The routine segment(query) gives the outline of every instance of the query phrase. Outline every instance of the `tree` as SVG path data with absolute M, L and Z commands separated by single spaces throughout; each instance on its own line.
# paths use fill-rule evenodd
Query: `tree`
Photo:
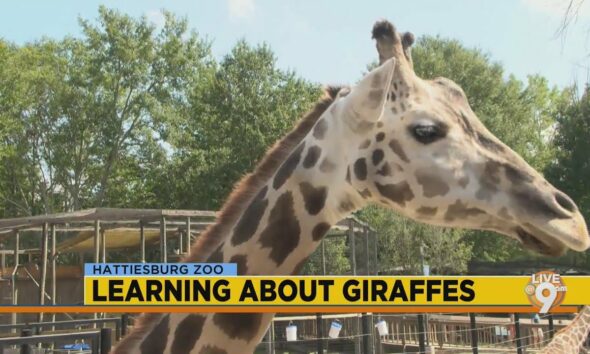
M 590 130 L 590 96 L 587 88 L 583 95 L 579 99 L 574 91 L 570 91 L 570 101 L 560 107 L 557 117 L 557 132 L 554 141 L 557 151 L 557 157 L 547 169 L 548 178 L 555 186 L 574 198 L 577 204 L 586 220 L 590 220 L 590 158 L 588 154 L 590 150 L 590 140 L 587 135 Z M 586 266 L 590 266 L 590 256 L 587 251 L 585 255 L 579 255 L 572 253 L 569 258 L 576 262 L 579 257 L 584 261 Z
M 176 176 L 182 176 L 174 196 L 177 207 L 211 209 L 219 208 L 234 184 L 243 174 L 254 169 L 256 162 L 271 145 L 289 130 L 319 96 L 319 87 L 296 76 L 294 72 L 277 69 L 275 56 L 267 45 L 252 47 L 242 40 L 238 42 L 229 54 L 215 67 L 215 72 L 193 89 L 190 99 L 190 113 L 184 120 L 175 122 L 170 141 L 174 148 L 174 169 Z
M 12 133 L 4 139 L 2 150 L 14 152 L 2 163 L 3 198 L 19 208 L 5 209 L 6 215 L 31 214 L 46 212 L 76 210 L 84 207 L 108 205 L 129 206 L 145 206 L 142 194 L 135 191 L 152 187 L 153 176 L 159 176 L 167 157 L 163 142 L 166 122 L 188 105 L 187 92 L 211 64 L 209 44 L 199 39 L 195 32 L 188 33 L 186 20 L 180 20 L 165 11 L 165 24 L 159 32 L 143 18 L 137 20 L 100 6 L 98 23 L 80 20 L 83 31 L 82 39 L 67 38 L 60 41 L 45 40 L 20 47 L 10 47 L 4 43 L 0 49 L 0 60 L 8 62 L 2 72 L 0 106 L 4 108 L 1 121 Z M 156 207 L 157 203 L 151 196 L 146 203 Z

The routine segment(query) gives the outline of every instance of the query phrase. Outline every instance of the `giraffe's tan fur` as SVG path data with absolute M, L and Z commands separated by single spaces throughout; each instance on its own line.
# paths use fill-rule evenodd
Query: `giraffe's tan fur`
M 590 247 L 590 240 L 584 219 L 571 199 L 553 187 L 512 150 L 496 138 L 479 122 L 460 87 L 447 79 L 423 80 L 414 74 L 409 45 L 414 41 L 411 35 L 400 36 L 389 22 L 379 22 L 372 33 L 377 42 L 380 65 L 349 90 L 332 90 L 295 129 L 271 149 L 252 175 L 246 176 L 229 198 L 216 223 L 200 237 L 186 261 L 237 262 L 239 274 L 260 275 L 296 274 L 331 225 L 355 210 L 371 202 L 379 203 L 419 221 L 444 226 L 492 230 L 520 240 L 527 247 L 548 254 L 560 254 L 569 248 L 580 251 Z M 140 352 L 144 353 L 251 353 L 264 334 L 274 314 L 170 314 L 148 317 L 115 349 L 114 353 Z

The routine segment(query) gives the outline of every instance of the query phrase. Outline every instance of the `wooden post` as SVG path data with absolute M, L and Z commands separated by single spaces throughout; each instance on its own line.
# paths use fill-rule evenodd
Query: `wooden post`
M 167 237 L 166 232 L 167 234 L 166 225 L 166 218 L 162 215 L 160 222 L 160 262 L 165 263 L 167 262 Z
M 93 258 L 94 263 L 99 263 L 100 261 L 100 222 L 99 220 L 95 220 L 94 227 L 94 260 Z M 94 312 L 93 318 L 96 319 L 98 318 L 98 314 Z M 97 328 L 96 322 L 95 324 L 94 322 L 93 328 Z
M 470 318 L 471 336 L 471 342 L 472 350 L 473 354 L 478 354 L 478 335 L 477 331 L 475 314 L 473 313 L 469 314 Z
M 51 277 L 52 281 L 51 296 L 51 304 L 56 306 L 56 285 L 57 281 L 56 274 L 57 253 L 56 246 L 57 242 L 56 238 L 57 236 L 56 231 L 55 224 L 51 224 L 51 249 L 50 253 L 51 259 Z M 51 321 L 55 323 L 56 313 L 52 312 L 51 317 Z M 52 326 L 52 331 L 54 331 L 56 327 Z
M 349 221 L 349 227 L 348 234 L 351 250 L 351 260 L 352 274 L 356 276 L 356 249 L 355 242 L 354 227 L 353 220 L 349 218 L 348 223 Z
M 371 274 L 370 269 L 370 264 L 369 245 L 369 234 L 368 229 L 365 225 L 363 228 L 363 232 L 365 240 L 365 244 L 366 262 L 366 275 L 370 275 Z
M 418 314 L 418 319 L 417 317 L 418 323 L 418 331 L 419 349 L 420 353 L 425 353 L 426 351 L 426 340 L 425 335 L 426 333 L 424 319 L 424 315 L 422 314 Z
M 139 221 L 140 231 L 140 245 L 141 259 L 141 263 L 145 263 L 146 261 L 146 245 L 145 241 L 144 224 L 142 220 Z
M 317 339 L 317 348 L 318 354 L 323 354 L 324 352 L 324 334 L 322 320 L 322 314 L 317 312 L 316 317 L 316 323 L 317 331 L 316 335 Z
M 17 284 L 18 274 L 17 276 L 18 270 L 19 265 L 20 267 L 19 260 L 19 252 L 20 234 L 18 230 L 13 231 L 15 235 L 14 258 L 14 267 L 12 279 L 12 305 L 18 305 L 18 289 Z M 11 318 L 11 324 L 14 325 L 17 323 L 17 313 L 13 311 Z M 13 333 L 16 333 L 16 329 L 13 329 Z
M 129 322 L 129 315 L 126 313 L 125 313 L 121 315 L 121 337 L 125 337 L 127 334 Z
M 553 338 L 555 330 L 554 327 L 553 317 L 552 314 L 548 314 L 548 318 L 549 332 L 548 330 L 549 338 L 551 339 Z
M 378 244 L 378 235 L 375 233 L 373 233 L 374 255 L 374 260 L 375 264 L 374 275 L 378 275 L 379 273 L 379 269 L 378 254 L 377 250 L 378 250 L 377 242 Z
M 186 253 L 188 257 L 189 256 L 191 251 L 191 219 L 189 215 L 186 220 L 186 236 L 185 234 L 186 240 L 185 245 L 186 249 Z
M 107 251 L 106 242 L 106 230 L 103 228 L 101 228 L 100 232 L 101 252 L 101 259 L 102 263 L 106 263 L 106 255 Z
M 33 352 L 32 348 L 30 344 L 21 344 L 20 349 L 20 354 L 32 354 Z M 21 337 L 30 337 L 33 335 L 33 331 L 29 328 L 23 328 L 21 331 Z
M 95 220 L 94 227 L 95 234 L 94 235 L 94 263 L 99 263 L 100 261 L 100 222 L 99 220 Z
M 184 240 L 184 232 L 179 230 L 178 235 L 179 252 L 178 250 L 179 256 L 180 256 L 184 254 L 184 244 L 183 246 Z
M 266 338 L 266 346 L 265 344 L 266 350 L 266 354 L 272 354 L 272 323 L 269 327 L 265 336 Z
M 517 353 L 519 354 L 523 354 L 523 350 L 522 345 L 520 327 L 520 317 L 518 313 L 514 313 L 514 318 L 515 324 L 514 322 L 515 328 L 516 345 Z
M 100 354 L 107 354 L 111 351 L 112 343 L 112 332 L 111 328 L 101 328 L 100 333 Z
M 371 324 L 372 324 L 372 316 L 364 312 L 362 320 L 362 329 L 363 338 L 362 336 L 363 348 L 363 354 L 374 354 L 373 347 L 373 332 Z
M 48 257 L 47 258 L 48 244 L 48 236 L 49 238 L 48 229 L 48 224 L 44 223 L 42 228 L 41 251 L 41 263 L 42 261 L 41 270 L 41 275 L 39 291 L 39 304 L 44 306 L 45 302 L 45 294 L 47 273 Z M 38 316 L 38 322 L 43 322 L 44 313 L 40 312 Z
M 321 241 L 321 254 L 322 270 L 322 274 L 325 275 L 326 275 L 326 271 L 325 254 L 325 245 L 326 239 L 325 239 Z

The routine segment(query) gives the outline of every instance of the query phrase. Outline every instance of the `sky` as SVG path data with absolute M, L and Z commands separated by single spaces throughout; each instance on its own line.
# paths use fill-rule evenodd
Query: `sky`
M 506 72 L 524 81 L 529 74 L 540 74 L 548 79 L 550 84 L 562 87 L 577 83 L 583 85 L 590 77 L 590 0 L 574 0 L 574 7 L 579 7 L 578 16 L 564 37 L 557 35 L 566 7 L 570 0 L 369 0 L 362 1 L 342 0 L 182 0 L 167 1 L 145 0 L 107 1 L 83 0 L 57 0 L 51 1 L 15 0 L 2 2 L 0 13 L 0 38 L 20 44 L 46 37 L 60 39 L 67 35 L 81 36 L 78 18 L 96 19 L 101 4 L 133 16 L 145 16 L 157 26 L 163 23 L 162 8 L 188 19 L 190 27 L 211 41 L 214 55 L 219 58 L 228 53 L 236 42 L 243 37 L 251 44 L 267 42 L 277 55 L 279 68 L 293 70 L 305 79 L 324 84 L 348 84 L 356 81 L 369 63 L 377 58 L 370 32 L 375 21 L 384 18 L 390 20 L 400 31 L 411 31 L 418 37 L 425 35 L 438 35 L 459 40 L 468 47 L 480 49 L 505 67 Z

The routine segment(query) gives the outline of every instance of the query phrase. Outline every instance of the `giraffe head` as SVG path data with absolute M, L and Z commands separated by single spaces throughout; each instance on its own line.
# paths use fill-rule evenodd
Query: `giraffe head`
M 349 93 L 338 98 L 331 110 L 346 122 L 350 133 L 345 153 L 348 163 L 347 182 L 366 200 L 379 203 L 415 220 L 442 226 L 489 230 L 497 232 L 519 240 L 525 247 L 546 255 L 560 255 L 568 249 L 583 251 L 590 247 L 590 240 L 585 222 L 575 203 L 568 196 L 551 185 L 516 153 L 487 130 L 472 110 L 462 89 L 449 79 L 423 80 L 414 73 L 410 51 L 413 38 L 411 34 L 400 36 L 388 21 L 377 22 L 373 30 L 381 65 L 365 76 Z

